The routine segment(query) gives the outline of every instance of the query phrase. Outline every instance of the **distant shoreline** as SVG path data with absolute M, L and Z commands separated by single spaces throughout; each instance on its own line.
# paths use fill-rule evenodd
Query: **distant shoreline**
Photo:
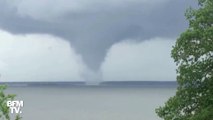
M 89 84 L 85 82 L 0 82 L 0 85 L 6 85 L 10 87 L 37 87 L 41 86 L 58 87 L 62 86 L 73 87 L 92 87 L 90 86 L 97 87 L 177 87 L 177 82 L 175 81 L 109 81 L 105 82 L 101 82 L 97 84 Z

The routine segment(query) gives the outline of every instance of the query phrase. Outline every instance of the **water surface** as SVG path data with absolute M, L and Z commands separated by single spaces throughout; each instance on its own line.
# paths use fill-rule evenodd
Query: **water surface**
M 59 87 L 55 86 L 49 87 L 39 86 L 41 87 L 9 87 L 6 92 L 9 93 L 14 93 L 18 95 L 17 99 L 24 101 L 24 107 L 22 110 L 22 114 L 23 120 L 160 120 L 155 113 L 155 108 L 161 105 L 171 96 L 175 95 L 175 87 L 65 87 L 61 86 Z

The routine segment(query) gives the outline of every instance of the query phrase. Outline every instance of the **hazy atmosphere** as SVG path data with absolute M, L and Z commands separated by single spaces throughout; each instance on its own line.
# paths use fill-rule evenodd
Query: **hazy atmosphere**
M 43 1 L 33 0 L 16 0 L 10 1 L 4 0 L 0 0 L 0 67 L 1 81 L 83 81 L 87 80 L 96 81 L 149 81 L 175 81 L 175 64 L 170 56 L 171 48 L 179 34 L 187 28 L 188 24 L 185 19 L 184 14 L 185 10 L 190 6 L 195 6 L 194 0 L 112 0 L 104 1 L 92 0 L 88 1 L 80 0 L 47 0 Z

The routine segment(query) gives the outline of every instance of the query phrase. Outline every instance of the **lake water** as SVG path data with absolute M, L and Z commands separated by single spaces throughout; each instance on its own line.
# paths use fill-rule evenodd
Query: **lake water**
M 17 94 L 17 100 L 24 100 L 24 107 L 22 108 L 22 112 L 21 116 L 24 118 L 21 120 L 160 120 L 155 113 L 155 108 L 163 104 L 167 99 L 175 94 L 176 88 L 172 87 L 164 88 L 166 87 L 9 87 L 6 92 L 11 93 Z

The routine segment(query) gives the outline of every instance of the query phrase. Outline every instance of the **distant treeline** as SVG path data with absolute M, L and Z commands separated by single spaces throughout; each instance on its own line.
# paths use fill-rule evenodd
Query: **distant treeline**
M 151 86 L 158 87 L 175 87 L 177 86 L 177 82 L 175 81 L 108 81 L 106 82 L 101 82 L 98 84 L 93 85 L 89 85 L 85 82 L 0 82 L 0 84 L 2 84 L 13 87 L 20 87 L 39 86 L 66 86 L 75 87 L 97 86 L 98 88 L 98 86 L 102 87 L 113 86 L 117 87 L 116 86 L 120 87 L 118 86 L 136 87 L 153 87 Z

